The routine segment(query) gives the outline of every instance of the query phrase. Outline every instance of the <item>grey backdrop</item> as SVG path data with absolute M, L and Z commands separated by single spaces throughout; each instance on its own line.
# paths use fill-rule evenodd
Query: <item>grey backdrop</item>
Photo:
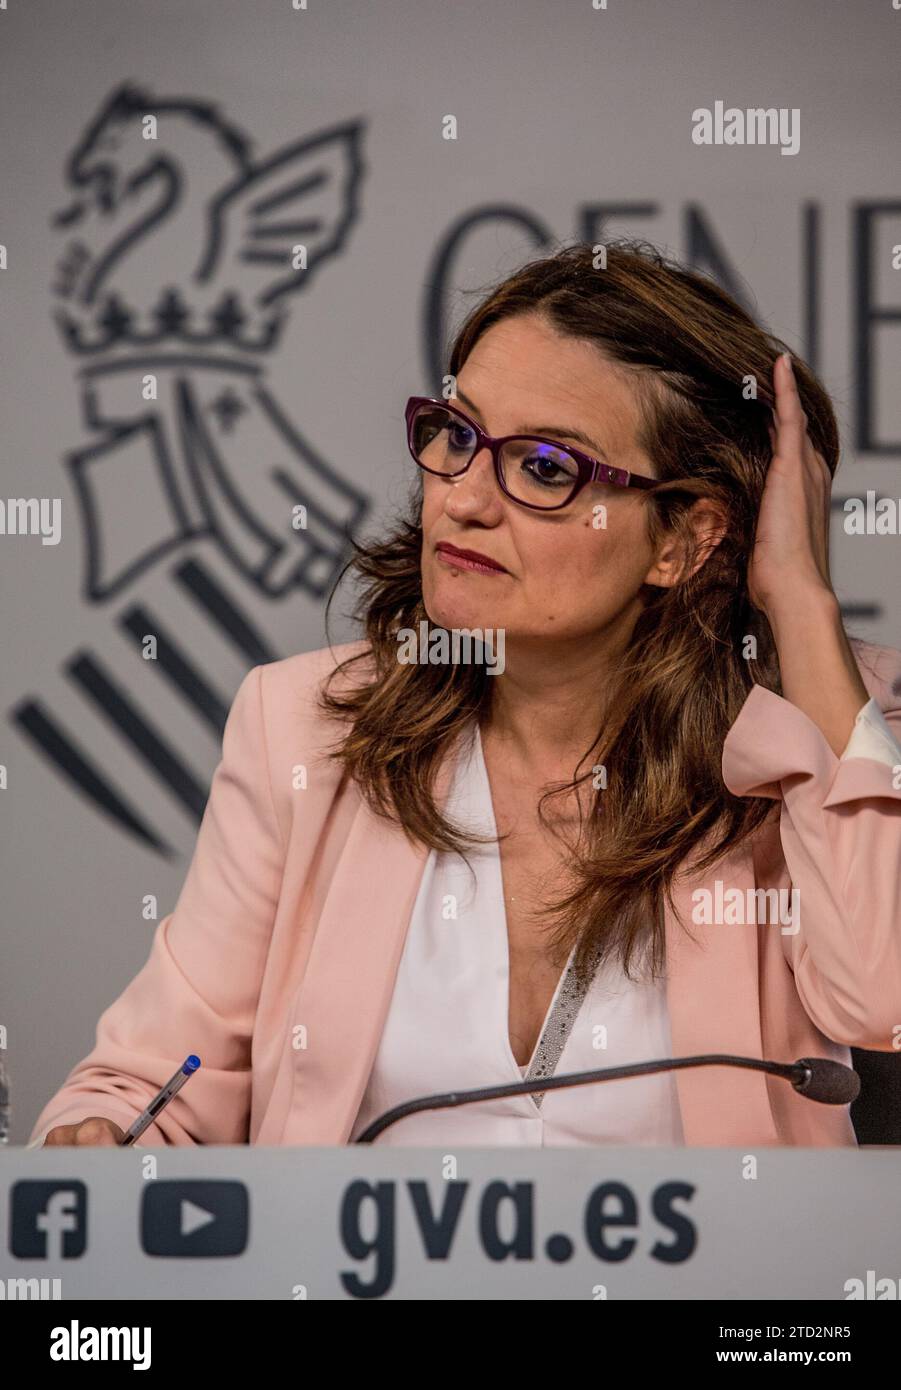
M 442 343 L 479 285 L 497 279 L 550 240 L 636 233 L 716 274 L 821 371 L 841 417 L 845 448 L 835 501 L 869 490 L 898 499 L 901 414 L 897 391 L 901 292 L 890 249 L 900 241 L 898 65 L 901 19 L 890 0 L 686 1 L 496 0 L 312 0 L 300 11 L 288 0 L 10 0 L 0 10 L 0 241 L 0 387 L 5 497 L 61 498 L 61 543 L 0 533 L 3 813 L 0 1022 L 7 1030 L 16 1141 L 25 1141 L 40 1108 L 93 1041 L 96 1018 L 144 962 L 156 922 L 171 909 L 185 873 L 229 701 L 249 665 L 324 644 L 323 596 L 342 554 L 342 530 L 375 531 L 402 501 L 409 479 L 401 420 L 407 395 L 436 389 Z M 854 634 L 900 646 L 898 536 L 847 537 L 835 511 L 832 573 Z M 800 110 L 800 148 L 693 145 L 692 111 L 726 105 Z M 147 630 L 163 634 L 158 662 L 143 661 L 138 639 Z M 298 241 L 310 245 L 308 270 L 293 274 L 285 250 Z M 158 373 L 159 400 L 141 399 L 145 373 Z M 308 506 L 307 530 L 291 530 L 292 503 Z M 140 139 L 145 113 L 158 114 L 157 141 Z M 441 137 L 447 115 L 458 118 L 457 140 Z M 147 894 L 159 901 L 155 921 L 141 916 Z M 355 635 L 338 616 L 335 640 Z

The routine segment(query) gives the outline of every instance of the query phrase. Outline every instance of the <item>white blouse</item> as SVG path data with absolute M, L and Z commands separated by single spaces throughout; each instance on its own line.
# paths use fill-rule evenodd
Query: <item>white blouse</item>
M 530 1070 L 517 1064 L 508 1041 L 509 954 L 500 855 L 496 844 L 474 848 L 470 855 L 476 883 L 460 856 L 432 851 L 428 857 L 407 934 L 386 1023 L 366 1091 L 351 1134 L 351 1142 L 377 1115 L 407 1100 L 431 1094 L 520 1081 Z M 683 1142 L 674 1073 L 667 1073 L 531 1095 L 522 1095 L 410 1116 L 395 1123 L 374 1142 L 397 1145 L 478 1145 L 679 1144 Z M 529 1066 L 535 1068 L 544 1041 L 553 1058 L 564 1041 L 553 1070 L 558 1073 L 584 1071 L 672 1055 L 664 984 L 631 984 L 615 964 L 599 971 L 580 1008 L 575 997 L 549 1040 L 540 1037 Z M 476 723 L 469 739 L 462 740 L 446 811 L 453 821 L 496 836 L 490 785 Z M 562 988 L 571 989 L 563 971 L 545 1020 L 546 1026 Z
M 428 1095 L 518 1081 L 527 1075 L 564 1074 L 672 1056 L 664 980 L 632 983 L 616 962 L 605 962 L 581 1000 L 567 967 L 562 973 L 528 1068 L 517 1064 L 508 1041 L 509 953 L 500 855 L 497 843 L 475 848 L 470 854 L 476 881 L 459 855 L 430 851 L 412 913 L 380 1045 L 350 1137 L 351 1142 L 375 1118 L 402 1102 Z M 644 1144 L 680 1146 L 684 1141 L 674 1072 L 669 1072 L 423 1112 L 400 1119 L 374 1141 L 381 1144 L 435 1146 L 468 1144 L 475 1146 Z M 476 722 L 469 739 L 462 739 L 446 810 L 454 822 L 496 836 L 490 785 Z M 901 766 L 901 746 L 872 698 L 860 711 L 843 757 L 865 757 Z

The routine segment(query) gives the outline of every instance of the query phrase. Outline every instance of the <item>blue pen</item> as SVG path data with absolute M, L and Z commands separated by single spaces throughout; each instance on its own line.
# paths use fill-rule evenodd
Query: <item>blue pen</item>
M 179 1069 L 163 1087 L 127 1130 L 120 1146 L 132 1145 L 154 1120 L 161 1110 L 172 1100 L 189 1078 L 202 1065 L 198 1056 L 190 1054 Z

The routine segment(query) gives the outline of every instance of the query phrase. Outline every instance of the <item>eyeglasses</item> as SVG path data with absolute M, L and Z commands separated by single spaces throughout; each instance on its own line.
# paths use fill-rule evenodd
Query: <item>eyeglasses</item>
M 607 465 L 572 447 L 536 436 L 512 436 L 492 437 L 462 411 L 442 401 L 415 396 L 408 400 L 405 413 L 408 447 L 415 462 L 426 471 L 439 476 L 456 477 L 466 472 L 478 452 L 487 447 L 491 452 L 497 480 L 504 494 L 519 504 L 533 509 L 556 510 L 568 505 L 587 484 L 594 482 L 646 489 L 657 487 L 660 481 Z

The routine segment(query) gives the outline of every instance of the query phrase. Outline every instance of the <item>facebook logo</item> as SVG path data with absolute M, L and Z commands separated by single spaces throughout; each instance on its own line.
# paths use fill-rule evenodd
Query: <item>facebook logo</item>
M 87 1192 L 83 1182 L 75 1180 L 64 1182 L 24 1180 L 13 1184 L 10 1195 L 10 1251 L 17 1258 L 54 1260 L 76 1258 L 84 1254 L 86 1243 Z

